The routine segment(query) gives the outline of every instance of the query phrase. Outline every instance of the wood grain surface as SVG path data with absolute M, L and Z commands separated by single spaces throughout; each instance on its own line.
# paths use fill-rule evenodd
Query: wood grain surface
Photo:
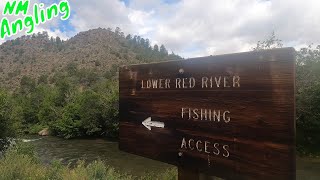
M 283 48 L 279 49 L 195 58 L 185 60 L 127 66 L 121 67 L 119 72 L 120 102 L 120 139 L 119 148 L 124 151 L 178 166 L 197 170 L 212 175 L 229 179 L 268 179 L 295 180 L 295 174 L 295 74 L 295 53 L 293 48 Z M 141 124 L 148 116 L 154 121 L 165 123 L 165 128 L 152 127 L 150 131 Z

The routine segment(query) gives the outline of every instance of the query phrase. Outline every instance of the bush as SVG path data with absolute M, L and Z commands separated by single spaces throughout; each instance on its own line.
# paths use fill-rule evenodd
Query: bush
M 155 175 L 151 175 L 140 177 L 136 177 L 130 176 L 126 174 L 121 174 L 114 169 L 110 167 L 106 166 L 104 162 L 99 160 L 86 165 L 83 161 L 79 161 L 75 167 L 71 168 L 67 166 L 63 166 L 59 161 L 55 161 L 49 165 L 43 165 L 34 154 L 34 152 L 31 146 L 27 144 L 23 143 L 19 143 L 15 146 L 10 148 L 2 159 L 0 159 L 0 179 L 3 180 L 19 179 L 22 180 L 26 179 L 39 180 L 47 179 L 64 180 L 89 180 L 93 179 L 98 180 L 131 180 L 135 179 L 148 180 L 146 179 L 155 180 L 163 180 L 161 179 L 172 180 L 177 179 L 177 173 L 175 169 L 169 170 L 163 174 Z
M 0 91 L 0 139 L 10 136 L 14 136 L 15 135 L 13 125 L 14 127 L 14 124 L 11 118 L 12 114 L 12 110 L 13 106 L 12 107 L 12 102 L 9 95 L 5 92 L 4 91 Z
M 66 138 L 71 138 L 85 136 L 100 136 L 102 135 L 110 137 L 117 137 L 118 131 L 118 90 L 117 86 L 114 82 L 110 81 L 106 81 L 96 85 L 92 90 L 85 90 L 81 92 L 77 92 L 63 108 L 61 118 L 51 123 L 50 124 L 50 129 L 57 135 Z
M 297 97 L 297 113 L 298 117 L 297 126 L 297 142 L 298 146 L 297 147 L 298 151 L 304 155 L 314 154 L 315 155 L 320 153 L 320 134 L 319 136 L 320 127 L 320 84 L 316 84 L 306 89 L 300 93 Z

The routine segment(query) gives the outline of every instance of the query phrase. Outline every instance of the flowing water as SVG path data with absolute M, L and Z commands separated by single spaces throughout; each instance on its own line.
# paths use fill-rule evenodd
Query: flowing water
M 55 137 L 45 137 L 38 139 L 40 137 L 28 137 L 25 141 L 29 139 L 37 139 L 37 140 L 29 142 L 35 145 L 35 149 L 41 161 L 45 163 L 49 163 L 54 160 L 58 160 L 66 165 L 70 163 L 72 165 L 76 164 L 78 160 L 83 160 L 88 163 L 98 159 L 102 160 L 109 166 L 114 168 L 120 172 L 136 176 L 140 176 L 149 173 L 159 173 L 163 172 L 169 168 L 174 167 L 167 164 L 156 161 L 138 156 L 123 152 L 118 149 L 118 143 L 101 139 L 75 139 L 67 140 Z
M 107 165 L 113 167 L 118 171 L 136 176 L 140 176 L 146 173 L 159 173 L 163 172 L 168 168 L 172 168 L 173 166 L 163 163 L 138 156 L 123 152 L 118 150 L 118 143 L 102 139 L 80 139 L 66 140 L 55 137 L 46 137 L 40 138 L 37 136 L 30 136 L 23 140 L 26 142 L 34 144 L 39 157 L 45 163 L 49 163 L 53 160 L 60 160 L 64 164 L 75 164 L 80 159 L 84 160 L 88 163 L 98 159 L 105 161 Z M 304 158 L 297 158 L 297 180 L 320 180 L 320 159 Z

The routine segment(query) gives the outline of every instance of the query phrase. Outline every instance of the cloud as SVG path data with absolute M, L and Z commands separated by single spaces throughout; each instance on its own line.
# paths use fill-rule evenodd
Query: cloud
M 191 54 L 184 50 L 197 43 L 200 54 L 204 55 L 230 53 L 249 50 L 255 45 L 258 40 L 264 39 L 274 31 L 279 39 L 282 39 L 285 45 L 287 44 L 297 46 L 301 44 L 316 43 L 320 43 L 320 14 L 316 7 L 320 7 L 320 1 L 312 0 L 301 1 L 293 0 L 274 0 L 268 1 L 246 0 L 227 0 L 221 1 L 209 0 L 205 1 L 189 0 L 185 0 L 178 3 L 176 10 L 169 20 L 160 23 L 153 38 L 159 42 L 163 42 L 171 49 L 189 57 Z
M 114 28 L 118 26 L 128 33 L 135 33 L 150 38 L 153 44 L 157 43 L 161 44 L 165 44 L 168 49 L 187 57 L 203 55 L 220 54 L 251 50 L 259 40 L 265 39 L 274 31 L 279 39 L 283 39 L 284 45 L 299 46 L 303 44 L 320 43 L 320 13 L 317 9 L 320 5 L 320 1 L 316 0 L 307 0 L 303 1 L 297 0 L 221 0 L 192 0 L 172 1 L 173 3 L 157 0 L 131 0 L 126 4 L 120 1 L 89 1 L 82 0 L 74 2 L 74 6 L 78 9 L 74 18 L 73 23 L 78 31 L 86 30 L 90 28 L 103 27 L 110 27 Z
M 320 0 L 223 0 L 179 0 L 125 0 L 125 2 L 112 0 L 78 0 L 76 1 L 69 1 L 73 11 L 69 26 L 67 30 L 62 32 L 54 22 L 46 27 L 39 27 L 51 31 L 51 34 L 60 35 L 66 38 L 78 32 L 100 27 L 110 27 L 114 29 L 119 26 L 125 33 L 137 34 L 145 38 L 149 38 L 152 44 L 164 44 L 167 49 L 185 57 L 190 57 L 246 51 L 251 50 L 256 44 L 258 40 L 264 40 L 274 31 L 278 39 L 282 39 L 285 46 L 291 46 L 300 47 L 306 44 L 320 44 L 320 11 L 317 10 L 320 5 Z
M 78 0 L 76 1 L 70 1 L 71 7 L 74 11 L 74 15 L 71 20 L 71 24 L 72 24 L 76 31 L 83 31 L 94 28 L 101 27 L 109 27 L 114 28 L 118 26 L 122 28 L 126 28 L 131 29 L 129 25 L 131 24 L 128 16 L 130 12 L 126 7 L 124 2 L 109 0 L 100 1 L 100 0 L 91 1 L 83 0 Z

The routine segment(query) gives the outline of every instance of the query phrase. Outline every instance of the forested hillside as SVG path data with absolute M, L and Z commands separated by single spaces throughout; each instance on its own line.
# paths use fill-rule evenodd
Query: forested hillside
M 0 81 L 2 86 L 11 89 L 18 87 L 23 76 L 27 76 L 33 79 L 38 80 L 48 79 L 51 84 L 53 77 L 62 72 L 70 72 L 76 69 L 89 76 L 94 72 L 101 76 L 114 76 L 118 66 L 126 64 L 133 64 L 145 62 L 158 61 L 174 59 L 179 59 L 180 57 L 176 55 L 168 53 L 164 45 L 159 46 L 155 45 L 151 47 L 150 41 L 139 36 L 127 35 L 126 38 L 124 34 L 118 27 L 114 32 L 110 29 L 102 29 L 100 28 L 80 33 L 65 42 L 59 38 L 50 38 L 46 32 L 35 34 L 31 36 L 23 36 L 14 40 L 6 42 L 0 46 Z M 90 84 L 90 80 L 86 80 L 82 79 L 81 84 L 85 85 Z
M 63 41 L 59 38 L 49 38 L 46 32 L 23 37 L 8 41 L 0 46 L 0 79 L 2 90 L 0 94 L 0 107 L 1 113 L 0 138 L 6 135 L 21 133 L 36 133 L 45 128 L 49 128 L 52 134 L 67 138 L 86 136 L 100 136 L 117 137 L 118 125 L 118 92 L 117 73 L 119 65 L 135 64 L 140 63 L 181 59 L 178 55 L 168 54 L 164 45 L 151 47 L 150 41 L 139 36 L 129 35 L 125 36 L 118 27 L 114 30 L 100 28 L 80 33 L 67 41 Z

